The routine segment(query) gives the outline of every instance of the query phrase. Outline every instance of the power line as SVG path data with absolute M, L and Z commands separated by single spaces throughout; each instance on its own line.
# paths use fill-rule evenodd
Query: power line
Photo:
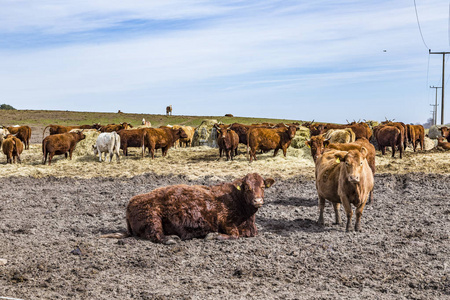
M 430 49 L 425 42 L 421 29 L 421 27 L 419 21 L 418 14 L 417 10 L 416 1 L 414 0 L 414 3 L 416 15 L 417 22 L 419 30 L 423 43 L 428 50 Z

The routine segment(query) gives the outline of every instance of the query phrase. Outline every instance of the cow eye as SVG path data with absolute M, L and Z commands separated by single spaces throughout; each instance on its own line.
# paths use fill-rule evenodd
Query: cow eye
M 363 162 L 360 162 L 360 166 L 364 165 L 363 164 Z

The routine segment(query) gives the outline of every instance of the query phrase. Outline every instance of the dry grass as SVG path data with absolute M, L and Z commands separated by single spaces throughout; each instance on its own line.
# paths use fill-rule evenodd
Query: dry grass
M 1 177 L 18 176 L 44 177 L 48 176 L 63 177 L 67 176 L 84 178 L 101 177 L 130 177 L 145 173 L 155 173 L 161 175 L 174 175 L 183 174 L 192 179 L 208 176 L 215 176 L 222 178 L 226 176 L 239 177 L 251 172 L 257 172 L 265 176 L 287 178 L 299 175 L 303 175 L 312 178 L 314 174 L 314 165 L 308 148 L 304 147 L 299 149 L 289 147 L 286 159 L 281 152 L 273 158 L 273 151 L 263 154 L 257 154 L 258 161 L 249 164 L 243 145 L 239 147 L 240 154 L 232 161 L 227 162 L 224 158 L 219 159 L 218 150 L 204 146 L 199 147 L 170 149 L 167 157 L 162 157 L 159 149 L 154 160 L 147 156 L 142 160 L 140 156 L 140 148 L 130 148 L 130 155 L 126 157 L 122 156 L 120 163 L 98 162 L 98 157 L 93 155 L 91 146 L 95 141 L 95 137 L 88 137 L 83 147 L 81 143 L 74 153 L 73 160 L 65 159 L 63 155 L 55 156 L 51 166 L 42 164 L 42 152 L 40 144 L 33 144 L 22 155 L 22 164 L 6 164 L 6 157 L 1 154 L 0 159 Z M 408 150 L 403 159 L 390 157 L 390 151 L 383 157 L 378 151 L 376 156 L 377 173 L 405 173 L 414 172 L 437 173 L 450 173 L 450 152 L 435 150 L 414 153 Z

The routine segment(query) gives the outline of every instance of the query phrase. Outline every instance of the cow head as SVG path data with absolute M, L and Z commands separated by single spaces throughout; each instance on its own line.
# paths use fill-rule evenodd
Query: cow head
M 237 189 L 243 193 L 244 199 L 245 204 L 255 208 L 259 208 L 263 205 L 264 191 L 265 188 L 269 188 L 273 185 L 275 181 L 271 178 L 265 179 L 256 173 L 247 174 L 243 179 L 237 180 L 233 183 Z
M 360 180 L 363 169 L 363 165 L 369 151 L 363 146 L 360 151 L 356 150 L 351 150 L 347 152 L 343 151 L 339 151 L 335 153 L 336 162 L 340 163 L 344 169 L 348 182 L 357 184 Z
M 290 139 L 293 139 L 295 137 L 297 129 L 300 129 L 296 126 L 292 125 L 290 126 L 286 126 L 287 128 L 288 135 Z
M 325 149 L 329 144 L 329 140 L 324 138 L 321 134 L 317 136 L 312 136 L 310 140 L 306 140 L 305 143 L 311 150 L 311 154 L 313 158 L 314 162 L 316 162 L 318 158 L 322 155 Z
M 92 147 L 94 155 L 97 155 L 98 154 L 98 150 L 96 146 L 94 145 L 92 145 Z
M 439 129 L 443 137 L 446 138 L 449 136 L 450 132 L 450 128 L 449 128 L 445 126 L 444 126 Z
M 438 140 L 438 144 L 442 144 L 441 143 L 445 142 L 445 138 L 443 137 L 438 137 L 437 140 Z

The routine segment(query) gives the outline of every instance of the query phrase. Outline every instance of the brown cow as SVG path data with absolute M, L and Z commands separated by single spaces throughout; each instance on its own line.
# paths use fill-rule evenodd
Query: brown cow
M 322 123 L 317 123 L 313 125 L 311 124 L 305 123 L 310 130 L 311 136 L 322 134 L 326 132 L 331 129 L 341 129 L 350 128 L 355 134 L 355 138 L 358 139 L 363 137 L 369 140 L 372 135 L 372 131 L 366 123 L 362 122 L 356 123 L 358 122 L 353 122 L 349 124 L 344 124 Z
M 269 128 L 253 128 L 249 130 L 247 140 L 248 140 L 247 151 L 250 155 L 249 159 L 251 163 L 253 159 L 257 160 L 256 155 L 256 151 L 259 150 L 265 151 L 274 150 L 274 156 L 276 156 L 280 148 L 281 150 L 282 148 L 285 158 L 287 149 L 290 145 L 293 138 L 295 137 L 296 131 L 299 128 L 296 126 L 285 126 L 283 127 L 273 129 Z
M 366 148 L 362 146 L 361 151 L 355 150 L 346 151 L 332 150 L 326 152 L 317 160 L 315 170 L 316 184 L 319 200 L 319 205 L 320 213 L 318 221 L 319 225 L 324 225 L 324 218 L 323 214 L 325 205 L 325 200 L 329 200 L 333 205 L 335 213 L 335 220 L 336 224 L 341 224 L 341 219 L 339 209 L 342 202 L 347 216 L 346 232 L 350 230 L 352 215 L 351 203 L 356 207 L 356 214 L 355 231 L 360 231 L 361 227 L 360 222 L 362 214 L 370 192 L 373 190 L 374 184 L 373 174 L 367 162 L 366 157 L 368 153 Z
M 440 128 L 439 129 L 443 137 L 447 139 L 448 142 L 450 142 L 450 128 L 446 127 L 447 126 L 443 126 Z
M 424 148 L 425 128 L 421 125 L 410 125 L 413 136 L 412 138 L 413 142 L 412 141 L 414 152 L 416 151 L 416 147 L 419 141 L 422 152 L 424 149 Z
M 166 156 L 168 151 L 174 144 L 178 139 L 183 138 L 187 138 L 187 135 L 181 127 L 176 129 L 165 126 L 161 126 L 160 128 L 144 128 L 145 132 L 144 137 L 144 152 L 147 147 L 153 160 L 154 158 L 155 150 L 161 148 L 162 150 L 162 155 Z
M 252 128 L 252 125 L 246 125 L 238 123 L 234 123 L 230 125 L 229 129 L 232 130 L 238 134 L 239 138 L 239 143 L 241 143 L 245 145 L 247 145 L 247 137 L 249 129 Z
M 72 160 L 72 154 L 75 148 L 77 143 L 82 140 L 86 137 L 82 132 L 71 132 L 60 134 L 50 135 L 45 138 L 42 143 L 43 159 L 43 164 L 45 164 L 47 160 L 47 154 L 49 159 L 49 165 L 51 165 L 51 162 L 54 155 L 60 155 L 64 154 L 67 159 L 67 153 Z
M 22 141 L 25 147 L 25 149 L 29 149 L 30 140 L 31 136 L 31 128 L 28 126 L 11 127 L 13 126 L 9 127 L 3 127 L 5 128 L 11 133 L 9 134 L 13 134 Z
M 230 125 L 223 125 L 215 124 L 214 126 L 217 130 L 218 136 L 217 141 L 219 148 L 219 156 L 222 157 L 222 153 L 224 150 L 227 160 L 233 160 L 233 156 L 236 155 L 237 157 L 237 151 L 239 140 L 239 136 L 233 130 L 229 129 Z
M 74 129 L 95 129 L 99 130 L 101 126 L 99 123 L 95 123 L 92 125 L 70 125 L 72 126 L 57 125 L 51 124 L 46 126 L 43 131 L 43 137 L 41 138 L 44 138 L 45 132 L 48 127 L 49 129 L 49 134 L 52 135 L 58 134 L 67 133 Z
M 206 237 L 210 233 L 218 233 L 218 239 L 236 239 L 240 237 L 252 237 L 257 235 L 257 229 L 255 223 L 255 215 L 258 209 L 263 205 L 264 189 L 271 187 L 275 180 L 270 178 L 264 179 L 259 174 L 253 173 L 229 183 L 224 183 L 212 186 L 200 186 L 176 185 L 159 188 L 149 193 L 134 196 L 127 205 L 126 214 L 128 236 L 136 236 L 160 243 L 166 243 L 170 240 L 169 235 L 176 235 L 183 240 Z
M 4 140 L 3 145 L 3 153 L 6 155 L 7 159 L 7 163 L 16 163 L 16 156 L 19 163 L 21 162 L 20 154 L 23 152 L 24 146 L 21 140 L 15 136 L 13 135 L 8 135 L 6 139 Z
M 117 132 L 124 129 L 133 128 L 133 126 L 132 125 L 127 123 L 128 122 L 124 122 L 120 124 L 109 124 L 101 127 L 100 130 L 102 132 L 111 132 L 115 131 Z
M 128 156 L 128 147 L 138 147 L 142 149 L 142 158 L 144 155 L 144 142 L 145 128 L 141 128 L 137 129 L 133 129 L 127 130 L 128 129 L 123 129 L 117 132 L 120 137 L 120 149 L 122 149 L 125 156 Z
M 396 148 L 398 148 L 400 154 L 400 158 L 402 158 L 403 152 L 403 137 L 401 129 L 397 126 L 387 125 L 380 125 L 374 128 L 375 136 L 379 150 L 381 150 L 384 156 L 386 151 L 386 146 L 390 146 L 392 149 L 392 157 L 394 157 Z M 399 127 L 404 128 L 402 126 L 401 126 Z
M 388 121 L 381 122 L 381 126 L 382 125 L 396 126 L 401 132 L 402 139 L 403 143 L 403 149 L 406 149 L 407 145 L 408 137 L 408 133 L 407 126 L 402 122 L 395 122 L 387 120 Z
M 436 148 L 439 147 L 440 147 L 445 150 L 450 150 L 450 142 L 446 142 L 446 139 L 444 137 L 440 137 L 436 140 L 438 140 L 438 144 L 437 144 Z
M 195 128 L 191 126 L 186 126 L 174 125 L 173 127 L 174 129 L 181 128 L 183 129 L 187 136 L 187 138 L 181 138 L 175 142 L 175 147 L 181 146 L 182 147 L 191 147 L 193 139 L 194 134 L 195 132 Z

